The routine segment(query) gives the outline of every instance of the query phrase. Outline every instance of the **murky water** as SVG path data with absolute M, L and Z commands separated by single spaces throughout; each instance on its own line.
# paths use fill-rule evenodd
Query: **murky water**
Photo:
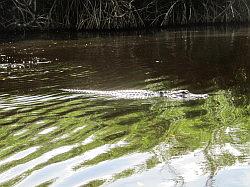
M 219 29 L 210 28 L 205 30 L 162 31 L 156 32 L 98 35 L 87 36 L 83 34 L 47 35 L 1 39 L 0 48 L 0 185 L 11 186 L 100 186 L 205 186 L 250 186 L 250 134 L 249 104 L 250 28 L 231 29 L 227 28 Z M 207 99 L 187 101 L 162 98 L 134 99 L 122 99 L 64 92 L 59 89 L 83 89 L 110 90 L 139 89 L 155 91 L 187 89 L 193 93 L 210 94 Z

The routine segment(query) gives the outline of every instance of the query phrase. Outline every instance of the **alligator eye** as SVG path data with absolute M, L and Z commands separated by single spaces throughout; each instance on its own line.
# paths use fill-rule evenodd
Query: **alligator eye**
M 184 90 L 180 93 L 185 94 L 189 93 L 189 91 L 188 90 Z

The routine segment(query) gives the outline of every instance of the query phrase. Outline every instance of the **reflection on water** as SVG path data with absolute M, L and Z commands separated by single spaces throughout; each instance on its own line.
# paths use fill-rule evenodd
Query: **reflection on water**
M 250 173 L 249 163 L 250 153 L 249 88 L 250 30 L 246 28 L 221 30 L 210 28 L 206 30 L 161 31 L 157 32 L 86 36 L 82 34 L 54 36 L 45 34 L 24 39 L 18 38 L 12 41 L 1 38 L 0 49 L 0 177 L 0 185 L 34 186 L 38 185 L 47 186 L 101 186 L 237 186 L 248 186 Z M 159 98 L 137 99 L 129 100 L 100 97 L 82 94 L 61 92 L 61 88 L 74 89 L 121 90 L 128 89 L 141 89 L 155 91 L 177 89 L 187 89 L 193 93 L 208 93 L 209 97 L 205 99 L 189 101 Z

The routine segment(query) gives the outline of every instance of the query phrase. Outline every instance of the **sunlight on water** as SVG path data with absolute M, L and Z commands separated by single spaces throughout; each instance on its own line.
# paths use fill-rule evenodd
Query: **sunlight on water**
M 30 170 L 36 166 L 47 161 L 52 158 L 56 156 L 69 151 L 69 150 L 73 148 L 70 146 L 63 146 L 65 147 L 61 147 L 54 150 L 46 153 L 37 158 L 30 161 L 24 164 L 18 165 L 5 172 L 0 174 L 1 181 L 0 179 L 0 181 L 1 183 L 9 180 L 16 177 L 21 174 L 29 170 Z
M 12 161 L 18 160 L 23 158 L 29 155 L 30 154 L 31 154 L 36 151 L 37 151 L 38 147 L 34 147 L 30 148 L 26 150 L 22 151 L 11 156 L 4 160 L 0 161 L 0 165 L 2 165 Z
M 88 174 L 88 171 L 86 172 L 87 169 L 76 171 L 73 170 L 74 166 L 84 161 L 92 159 L 100 154 L 104 153 L 113 148 L 114 148 L 120 144 L 124 144 L 121 141 L 121 143 L 110 145 L 105 145 L 92 150 L 83 154 L 83 155 L 69 159 L 68 160 L 53 164 L 46 167 L 33 173 L 28 177 L 23 182 L 18 185 L 22 186 L 31 185 L 33 186 L 56 178 L 62 178 L 55 184 L 53 185 L 58 186 L 64 186 L 78 184 L 81 182 L 77 180 L 83 180 L 83 181 L 87 180 L 87 178 L 87 176 L 91 178 L 91 180 L 93 176 L 93 172 L 99 175 L 98 171 L 103 172 L 105 167 L 106 166 L 99 166 L 101 170 L 97 170 L 98 166 L 95 166 L 97 167 L 90 170 L 94 170 Z M 118 170 L 118 163 L 123 159 L 119 159 L 121 160 L 117 161 L 117 164 L 112 168 Z M 127 165 L 127 167 L 129 167 L 126 162 L 121 164 L 123 165 Z M 80 176 L 85 176 L 86 178 L 86 179 L 84 179 Z M 109 166 L 109 164 L 105 165 Z M 82 173 L 86 173 L 85 175 Z M 39 176 L 43 176 L 42 178 Z

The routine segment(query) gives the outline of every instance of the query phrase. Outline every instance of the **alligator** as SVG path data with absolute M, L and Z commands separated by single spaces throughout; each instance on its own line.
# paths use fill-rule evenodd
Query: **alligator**
M 175 100 L 187 100 L 206 99 L 208 96 L 208 94 L 197 94 L 191 93 L 187 90 L 182 90 L 162 91 L 158 91 L 138 90 L 119 90 L 109 91 L 91 90 L 71 89 L 61 89 L 61 91 L 74 93 L 90 95 L 99 96 L 107 96 L 112 98 L 121 99 L 144 99 L 162 97 Z

